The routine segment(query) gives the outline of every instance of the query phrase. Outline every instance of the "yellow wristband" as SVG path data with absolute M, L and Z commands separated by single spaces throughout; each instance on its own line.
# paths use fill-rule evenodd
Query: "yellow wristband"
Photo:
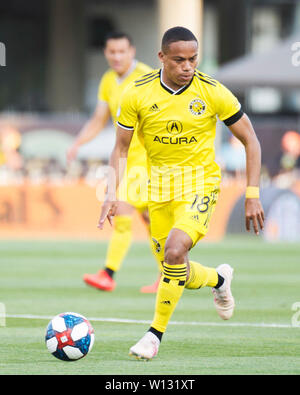
M 248 186 L 246 189 L 246 197 L 247 199 L 252 198 L 260 199 L 259 198 L 259 187 Z

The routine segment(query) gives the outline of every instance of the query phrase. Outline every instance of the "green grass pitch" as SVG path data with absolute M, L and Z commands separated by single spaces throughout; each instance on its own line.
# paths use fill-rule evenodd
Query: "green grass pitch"
M 209 288 L 198 290 L 185 290 L 164 337 L 157 357 L 149 362 L 136 361 L 128 356 L 128 350 L 147 330 L 153 317 L 155 294 L 140 294 L 139 288 L 156 280 L 157 269 L 147 244 L 134 243 L 117 277 L 117 289 L 112 293 L 105 293 L 86 286 L 82 280 L 82 273 L 94 273 L 103 265 L 107 244 L 98 242 L 38 241 L 34 242 L 16 241 L 0 241 L 0 301 L 6 308 L 6 319 L 0 327 L 1 344 L 0 349 L 0 375 L 14 375 L 55 374 L 140 375 L 172 375 L 261 374 L 300 374 L 300 325 L 297 311 L 292 310 L 293 303 L 300 302 L 300 246 L 295 244 L 268 244 L 250 237 L 229 239 L 217 244 L 200 243 L 191 252 L 191 258 L 209 266 L 216 266 L 225 262 L 230 263 L 235 269 L 232 288 L 236 301 L 236 309 L 233 318 L 227 322 L 220 320 L 214 308 L 212 294 Z M 72 363 L 59 361 L 46 350 L 44 339 L 48 318 L 65 311 L 73 311 L 84 315 L 89 318 L 95 330 L 95 344 L 90 354 L 81 360 Z

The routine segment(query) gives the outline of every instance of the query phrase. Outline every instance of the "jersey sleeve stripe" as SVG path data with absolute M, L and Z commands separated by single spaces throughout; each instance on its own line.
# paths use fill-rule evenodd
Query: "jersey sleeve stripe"
M 157 75 L 152 78 L 143 82 L 137 83 L 136 81 L 135 86 L 140 86 L 152 81 L 158 78 L 160 78 L 160 75 Z
M 145 82 L 149 79 L 150 79 L 159 75 L 159 72 L 155 72 L 157 73 L 151 73 L 150 75 L 142 76 L 144 77 L 140 79 L 135 81 L 135 83 L 138 83 Z
M 217 81 L 208 75 L 202 73 L 197 70 L 195 70 L 195 72 L 198 76 L 208 80 L 214 83 L 217 83 Z
M 195 70 L 195 72 L 198 76 L 208 80 L 212 82 L 217 83 L 217 80 L 216 80 L 210 76 L 202 73 L 199 70 Z
M 117 120 L 117 125 L 124 129 L 129 130 L 134 130 L 134 127 L 130 126 L 123 125 L 123 124 L 118 121 Z
M 153 72 L 152 70 L 152 72 L 142 75 L 140 79 L 138 80 L 136 80 L 136 82 L 141 81 L 148 78 L 157 73 L 158 72 Z
M 241 108 L 239 111 L 230 117 L 222 121 L 224 122 L 226 126 L 230 126 L 234 124 L 236 122 L 243 116 L 244 113 Z
M 201 77 L 197 74 L 194 75 L 200 80 L 215 87 L 216 87 L 216 84 L 211 81 L 207 81 L 207 80 Z
M 143 80 L 152 76 L 152 75 L 159 74 L 159 70 L 155 70 L 155 71 L 150 72 L 146 74 L 143 74 L 139 76 L 138 80 Z

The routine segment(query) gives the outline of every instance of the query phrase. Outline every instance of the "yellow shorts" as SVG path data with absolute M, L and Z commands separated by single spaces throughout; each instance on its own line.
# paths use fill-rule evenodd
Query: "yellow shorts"
M 166 240 L 172 228 L 176 228 L 181 230 L 188 234 L 192 240 L 194 246 L 200 239 L 204 237 L 208 230 L 208 226 L 213 212 L 215 208 L 219 192 L 219 187 L 213 186 L 215 187 L 208 187 L 201 196 L 196 194 L 191 201 L 178 201 L 174 200 L 165 202 L 149 202 L 148 206 L 149 210 L 151 233 L 152 240 L 155 246 L 154 250 L 160 261 L 164 261 L 164 248 Z
M 127 203 L 134 207 L 140 212 L 145 211 L 148 207 L 148 177 L 147 168 L 142 166 L 135 166 L 127 170 L 118 189 L 118 199 Z

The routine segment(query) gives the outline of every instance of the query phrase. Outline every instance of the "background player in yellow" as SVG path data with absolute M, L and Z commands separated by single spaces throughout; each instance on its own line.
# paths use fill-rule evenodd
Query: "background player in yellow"
M 67 153 L 68 162 L 72 160 L 77 156 L 79 147 L 95 138 L 106 125 L 110 117 L 116 122 L 116 116 L 119 105 L 120 96 L 129 83 L 150 72 L 151 68 L 135 59 L 135 49 L 131 39 L 127 34 L 115 32 L 106 37 L 104 54 L 110 68 L 103 76 L 100 82 L 98 92 L 98 104 L 92 117 L 84 126 Z M 113 291 L 116 285 L 113 276 L 120 268 L 132 241 L 132 216 L 136 208 L 148 226 L 149 222 L 148 218 L 147 201 L 139 196 L 139 192 L 130 195 L 126 193 L 135 187 L 137 177 L 143 177 L 146 173 L 146 151 L 136 136 L 134 136 L 128 155 L 126 184 L 127 190 L 123 190 L 123 201 L 119 200 L 114 223 L 114 230 L 108 248 L 104 270 L 100 270 L 95 274 L 84 274 L 84 281 L 88 284 L 102 290 Z M 150 286 L 142 287 L 141 292 L 156 292 L 158 281 Z M 135 169 L 142 169 L 139 175 Z
M 230 319 L 233 313 L 235 303 L 231 291 L 231 283 L 233 270 L 229 264 L 223 264 L 214 269 L 189 260 L 188 251 L 206 234 L 209 221 L 218 197 L 220 178 L 220 171 L 214 156 L 214 142 L 217 116 L 245 146 L 247 170 L 247 184 L 245 204 L 246 227 L 249 231 L 251 222 L 256 234 L 263 228 L 264 214 L 259 198 L 259 185 L 261 161 L 260 145 L 249 119 L 243 112 L 238 101 L 232 93 L 217 81 L 196 70 L 198 50 L 197 40 L 190 30 L 180 27 L 169 29 L 164 35 L 159 56 L 162 63 L 162 68 L 135 82 L 125 93 L 121 102 L 121 108 L 118 124 L 116 144 L 111 156 L 110 165 L 118 174 L 120 159 L 126 157 L 132 136 L 132 130 L 137 118 L 139 119 L 139 133 L 144 142 L 147 153 L 150 178 L 149 205 L 151 232 L 157 253 L 163 261 L 163 272 L 157 293 L 154 318 L 148 332 L 130 350 L 130 354 L 143 359 L 150 359 L 156 355 L 163 335 L 173 312 L 185 288 L 196 289 L 207 286 L 212 288 L 216 310 L 222 319 Z M 99 227 L 114 214 L 116 207 L 116 195 L 112 190 L 103 205 L 99 222 Z M 155 106 L 157 111 L 150 111 Z

